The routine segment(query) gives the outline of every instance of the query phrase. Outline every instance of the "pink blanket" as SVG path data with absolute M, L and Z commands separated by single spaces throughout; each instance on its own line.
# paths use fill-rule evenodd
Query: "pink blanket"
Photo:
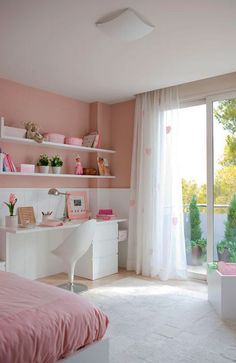
M 108 323 L 108 318 L 97 308 L 90 303 L 83 297 L 52 286 L 25 279 L 13 274 L 0 271 L 0 363 L 52 363 L 74 352 L 84 346 L 102 338 L 105 333 Z

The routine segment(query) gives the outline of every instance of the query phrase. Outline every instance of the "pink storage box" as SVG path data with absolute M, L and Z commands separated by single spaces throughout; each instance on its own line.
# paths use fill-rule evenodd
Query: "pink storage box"
M 20 172 L 23 173 L 34 173 L 35 171 L 35 165 L 33 164 L 20 164 Z
M 83 139 L 82 138 L 72 137 L 66 137 L 65 140 L 65 144 L 80 146 L 82 146 Z
M 223 261 L 219 261 L 218 264 L 218 271 L 223 275 L 231 275 L 236 276 L 236 263 L 227 263 Z
M 44 136 L 45 141 L 56 143 L 60 143 L 64 144 L 65 139 L 65 135 L 53 133 L 46 133 L 42 136 Z

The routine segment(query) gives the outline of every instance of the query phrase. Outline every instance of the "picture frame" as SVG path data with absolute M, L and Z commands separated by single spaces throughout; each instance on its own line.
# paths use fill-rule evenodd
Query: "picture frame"
M 18 207 L 18 220 L 19 224 L 25 226 L 30 225 L 34 225 L 36 224 L 36 220 L 34 212 L 34 208 L 31 206 L 27 207 Z
M 88 193 L 85 191 L 70 191 L 72 192 L 67 192 L 67 210 L 68 218 L 72 220 L 81 219 L 88 219 L 89 215 L 89 212 L 88 207 L 89 209 L 88 200 Z

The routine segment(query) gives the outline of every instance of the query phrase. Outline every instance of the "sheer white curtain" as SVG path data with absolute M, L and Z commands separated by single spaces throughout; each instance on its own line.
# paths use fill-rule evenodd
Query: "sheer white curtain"
M 186 278 L 186 263 L 182 197 L 181 178 L 178 163 L 178 142 L 181 142 L 178 133 L 178 91 L 177 86 L 138 95 L 136 99 L 133 153 L 132 156 L 131 189 L 129 224 L 128 257 L 127 264 L 128 270 L 134 270 L 139 274 L 147 276 L 159 276 L 162 280 L 181 278 Z

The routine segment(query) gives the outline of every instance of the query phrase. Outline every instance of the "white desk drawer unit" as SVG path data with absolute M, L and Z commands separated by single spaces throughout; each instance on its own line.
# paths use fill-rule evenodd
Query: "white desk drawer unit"
M 40 227 L 38 226 L 33 229 L 23 229 L 25 228 L 10 229 L 6 227 L 0 227 L 0 269 L 15 273 L 23 277 L 34 279 L 56 274 L 62 272 L 66 272 L 66 267 L 62 260 L 50 252 L 65 240 L 73 231 L 73 229 L 78 227 L 83 221 L 67 222 L 63 226 L 53 227 Z M 111 221 L 101 221 L 97 222 L 96 230 L 93 242 L 86 254 L 79 260 L 76 267 L 75 274 L 92 280 L 118 272 L 118 223 L 127 221 L 124 219 L 115 219 Z
M 96 229 L 96 233 L 92 244 L 87 252 L 78 262 L 75 269 L 75 274 L 81 277 L 87 278 L 93 280 L 119 272 L 118 271 L 118 223 L 113 223 L 108 225 L 98 225 Z
M 0 261 L 0 271 L 6 271 L 6 262 L 1 260 Z

